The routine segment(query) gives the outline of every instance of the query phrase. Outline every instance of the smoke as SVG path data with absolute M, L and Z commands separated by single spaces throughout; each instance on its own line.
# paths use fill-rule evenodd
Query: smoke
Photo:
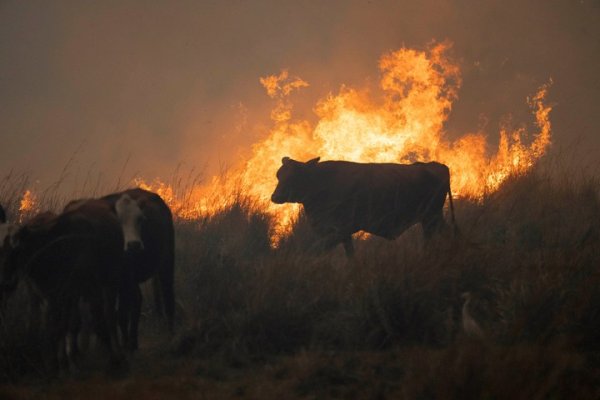
M 179 165 L 203 169 L 209 175 L 226 165 L 236 165 L 268 129 L 271 103 L 258 78 L 285 68 L 311 84 L 293 96 L 295 118 L 314 119 L 312 109 L 317 99 L 342 86 L 377 86 L 377 59 L 385 52 L 404 46 L 424 48 L 433 40 L 449 40 L 454 43 L 451 53 L 461 66 L 463 83 L 446 128 L 450 137 L 483 130 L 494 134 L 501 123 L 534 123 L 525 99 L 551 77 L 554 81 L 549 100 L 556 104 L 552 117 L 555 145 L 568 145 L 577 139 L 597 159 L 600 152 L 598 101 L 600 97 L 600 3 L 596 1 L 469 1 L 465 0 L 391 1 L 207 1 L 23 2 L 14 0 L 0 2 L 0 175 L 9 170 L 26 171 L 44 187 L 53 182 L 68 163 L 70 179 L 80 182 L 91 175 L 109 184 L 138 175 L 148 178 L 168 176 Z

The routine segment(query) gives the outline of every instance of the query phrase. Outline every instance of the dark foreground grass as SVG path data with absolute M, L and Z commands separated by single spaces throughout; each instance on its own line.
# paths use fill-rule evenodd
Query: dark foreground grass
M 39 357 L 26 329 L 22 311 L 27 300 L 22 296 L 11 300 L 2 333 L 0 370 L 6 396 L 52 398 L 64 397 L 223 398 L 600 398 L 600 211 L 599 185 L 597 179 L 560 179 L 539 170 L 510 180 L 499 191 L 479 201 L 455 201 L 461 235 L 453 238 L 443 237 L 424 247 L 417 226 L 392 243 L 374 237 L 357 242 L 357 258 L 348 262 L 340 249 L 320 256 L 305 252 L 312 235 L 301 218 L 292 236 L 277 249 L 270 249 L 271 220 L 257 206 L 243 198 L 218 214 L 199 221 L 177 223 L 177 268 L 178 324 L 176 337 L 168 338 L 148 305 L 144 311 L 141 351 L 132 358 L 129 377 L 115 382 L 105 377 L 101 367 L 80 380 L 67 379 L 51 385 L 40 384 Z M 461 293 L 470 292 L 473 300 L 469 311 L 484 333 L 482 338 L 469 338 L 462 330 Z
M 598 398 L 598 375 L 586 362 L 584 355 L 566 348 L 561 344 L 504 346 L 460 341 L 439 349 L 423 346 L 400 346 L 384 351 L 352 351 L 332 352 L 300 351 L 290 355 L 268 356 L 243 362 L 239 359 L 224 357 L 187 357 L 159 356 L 148 351 L 132 360 L 132 372 L 127 379 L 111 380 L 100 374 L 81 379 L 66 378 L 51 384 L 6 384 L 0 387 L 0 397 L 54 399 L 74 398 L 97 399 L 163 399 L 167 398 L 188 399 L 208 398 L 291 399 L 313 398 L 374 399 L 392 398 L 405 399 L 529 399 L 563 398 L 592 399 Z

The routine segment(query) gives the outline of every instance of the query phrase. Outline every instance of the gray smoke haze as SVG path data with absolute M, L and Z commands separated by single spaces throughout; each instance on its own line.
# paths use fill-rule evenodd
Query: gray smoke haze
M 286 69 L 312 84 L 292 98 L 298 105 L 295 116 L 310 119 L 315 100 L 338 89 L 341 84 L 362 86 L 378 80 L 377 59 L 385 52 L 404 46 L 424 48 L 433 40 L 451 40 L 454 44 L 451 55 L 461 65 L 463 84 L 446 128 L 450 137 L 479 129 L 486 120 L 486 131 L 494 135 L 503 116 L 511 114 L 515 122 L 532 122 L 525 99 L 551 77 L 554 81 L 548 100 L 555 105 L 552 115 L 555 148 L 580 141 L 593 158 L 600 159 L 600 1 L 563 0 L 505 1 L 430 0 L 426 1 L 133 1 L 14 1 L 0 1 L 0 176 L 9 170 L 26 171 L 43 186 L 53 181 L 72 156 L 71 178 L 101 173 L 110 185 L 124 172 L 125 179 L 137 174 L 147 178 L 166 177 L 180 164 L 214 173 L 223 164 L 234 165 L 268 129 L 271 104 L 257 78 Z

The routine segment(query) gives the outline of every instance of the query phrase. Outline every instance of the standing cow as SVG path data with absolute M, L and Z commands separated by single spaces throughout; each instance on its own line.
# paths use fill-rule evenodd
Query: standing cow
M 41 319 L 41 315 L 40 311 L 43 300 L 29 281 L 25 280 L 25 286 L 29 299 L 27 313 L 27 332 L 31 334 L 35 334 L 39 331 Z M 4 216 L 4 220 L 0 218 L 0 260 L 5 260 L 6 255 L 11 249 L 14 239 L 14 234 L 19 230 L 19 226 L 7 222 Z M 5 311 L 6 302 L 9 296 L 16 287 L 16 281 L 9 282 L 4 278 L 3 269 L 5 266 L 3 262 L 0 262 L 0 302 L 0 314 Z M 29 229 L 35 230 L 41 228 L 57 217 L 55 213 L 49 211 L 45 211 L 38 214 L 26 222 L 25 226 Z M 0 204 L 0 214 L 5 216 L 2 206 Z
M 139 284 L 153 278 L 155 308 L 160 313 L 166 315 L 169 332 L 173 332 L 175 302 L 174 293 L 174 259 L 175 255 L 174 228 L 172 214 L 170 209 L 158 194 L 138 188 L 134 188 L 100 198 L 112 205 L 116 203 L 121 196 L 126 195 L 135 201 L 143 213 L 143 220 L 141 226 L 141 242 L 144 248 L 139 251 L 128 252 L 128 264 L 132 269 L 136 290 L 134 294 L 130 318 L 129 333 L 130 347 L 136 350 L 138 346 L 138 327 L 141 309 L 142 298 Z
M 67 338 L 73 331 L 74 321 L 78 320 L 78 304 L 81 299 L 90 304 L 98 329 L 109 346 L 112 362 L 119 362 L 123 360 L 116 335 L 116 308 L 117 294 L 123 274 L 123 234 L 120 222 L 104 202 L 89 202 L 74 210 L 58 215 L 44 214 L 19 228 L 3 239 L 0 288 L 4 292 L 14 290 L 19 280 L 24 280 L 47 305 L 46 325 L 43 332 L 48 354 L 46 358 L 51 373 L 68 366 Z
M 96 200 L 105 203 L 121 221 L 126 226 L 134 226 L 139 224 L 139 228 L 131 232 L 124 230 L 125 240 L 125 251 L 126 267 L 129 272 L 129 282 L 124 282 L 120 296 L 120 323 L 126 346 L 133 350 L 138 348 L 138 329 L 142 300 L 139 284 L 153 278 L 155 300 L 157 312 L 166 314 L 169 330 L 173 331 L 174 309 L 175 305 L 174 294 L 174 231 L 172 214 L 169 208 L 159 195 L 139 188 L 135 188 L 108 195 Z M 66 205 L 65 210 L 75 209 L 88 200 L 77 200 Z M 141 218 L 136 212 L 132 213 L 138 206 L 141 211 Z M 141 233 L 140 239 L 134 234 L 138 229 Z M 128 201 L 136 202 L 134 207 L 129 206 Z
M 454 216 L 448 166 L 435 162 L 410 164 L 410 165 L 387 163 L 358 163 L 343 161 L 331 161 L 319 162 L 319 157 L 303 163 L 285 156 L 277 173 L 278 184 L 271 198 L 272 202 L 279 204 L 288 203 L 298 203 L 302 204 L 310 224 L 323 239 L 323 249 L 330 249 L 342 242 L 348 256 L 353 256 L 352 234 L 361 230 L 391 240 L 397 237 L 414 224 L 421 223 L 425 239 L 429 239 L 433 234 L 444 227 L 443 208 L 447 194 L 449 196 L 452 219 L 454 224 Z

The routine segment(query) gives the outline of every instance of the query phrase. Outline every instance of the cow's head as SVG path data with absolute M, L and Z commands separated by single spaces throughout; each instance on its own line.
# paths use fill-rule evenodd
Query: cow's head
M 142 240 L 141 233 L 142 224 L 145 219 L 144 215 L 137 202 L 128 195 L 124 194 L 119 198 L 115 204 L 115 210 L 118 218 L 121 224 L 124 236 L 125 248 L 126 251 L 140 251 L 144 249 L 144 245 Z
M 321 158 L 318 157 L 304 163 L 291 159 L 285 156 L 282 160 L 282 165 L 279 169 L 276 174 L 278 181 L 277 186 L 271 197 L 271 201 L 277 204 L 290 203 L 299 203 L 305 198 L 310 182 L 310 172 L 318 163 Z

